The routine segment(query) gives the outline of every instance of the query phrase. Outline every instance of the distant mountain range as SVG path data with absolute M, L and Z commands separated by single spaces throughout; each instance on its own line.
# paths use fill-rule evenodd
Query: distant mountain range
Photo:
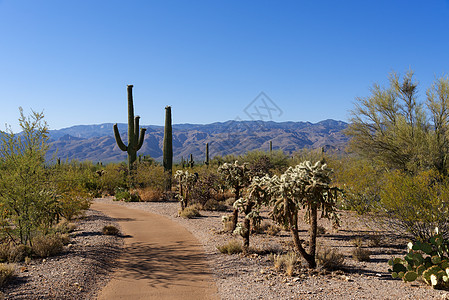
M 320 148 L 342 150 L 349 139 L 341 131 L 348 126 L 344 121 L 326 120 L 317 123 L 303 122 L 289 122 L 235 121 L 219 122 L 205 125 L 185 124 L 173 124 L 173 152 L 175 161 L 180 161 L 182 157 L 187 158 L 192 153 L 196 162 L 203 162 L 205 154 L 205 145 L 209 142 L 209 150 L 211 158 L 217 155 L 242 154 L 254 150 L 269 151 L 269 142 L 272 141 L 273 149 L 280 149 L 287 153 L 292 153 L 303 148 Z M 48 155 L 71 160 L 75 159 L 81 161 L 88 160 L 96 162 L 124 161 L 127 157 L 126 153 L 120 150 L 116 144 L 113 133 L 113 123 L 106 123 L 97 125 L 79 125 L 63 129 L 50 131 L 50 142 L 51 146 Z M 162 151 L 164 126 L 140 126 L 147 129 L 144 144 L 137 154 L 149 155 L 157 160 L 162 160 Z M 118 124 L 119 130 L 122 136 L 122 140 L 127 144 L 127 124 Z

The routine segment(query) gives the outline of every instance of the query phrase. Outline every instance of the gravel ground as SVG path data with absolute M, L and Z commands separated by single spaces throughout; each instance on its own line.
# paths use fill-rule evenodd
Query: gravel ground
M 253 235 L 250 242 L 255 250 L 250 256 L 220 254 L 216 248 L 233 238 L 230 234 L 222 232 L 221 216 L 229 214 L 229 212 L 201 212 L 202 217 L 188 220 L 176 216 L 180 205 L 172 202 L 128 203 L 116 202 L 109 198 L 95 200 L 142 210 L 163 215 L 187 228 L 203 244 L 221 299 L 447 299 L 447 292 L 435 290 L 419 283 L 409 284 L 391 278 L 387 271 L 387 260 L 393 256 L 399 256 L 405 253 L 404 241 L 383 232 L 381 245 L 368 248 L 372 250 L 371 262 L 356 262 L 351 255 L 353 247 L 352 240 L 358 237 L 363 238 L 373 233 L 372 228 L 363 223 L 354 214 L 343 212 L 341 228 L 335 232 L 329 222 L 321 220 L 320 225 L 324 227 L 327 233 L 317 239 L 319 243 L 338 248 L 345 256 L 345 266 L 343 270 L 331 272 L 322 271 L 308 272 L 305 268 L 291 277 L 280 274 L 273 269 L 273 264 L 264 252 L 275 251 L 286 251 L 290 243 L 290 237 L 287 232 L 282 231 L 274 237 L 264 234 Z M 17 269 L 26 268 L 25 272 L 20 272 L 18 278 L 1 290 L 7 299 L 94 299 L 97 291 L 106 284 L 112 265 L 112 260 L 120 251 L 122 242 L 119 238 L 101 235 L 100 231 L 104 225 L 114 223 L 109 218 L 94 211 L 88 211 L 86 217 L 78 222 L 79 229 L 75 233 L 73 246 L 68 248 L 62 255 L 44 260 L 33 261 L 29 266 L 19 264 Z M 304 239 L 307 233 L 304 226 L 301 233 Z
M 17 277 L 6 286 L 0 289 L 4 299 L 94 299 L 96 294 L 106 283 L 111 270 L 113 260 L 117 257 L 121 250 L 123 242 L 120 237 L 103 235 L 101 231 L 104 225 L 117 225 L 112 219 L 98 212 L 89 210 L 84 217 L 74 221 L 78 228 L 71 234 L 72 238 L 71 244 L 67 245 L 60 255 L 44 259 L 34 259 L 29 264 L 21 263 L 15 264 Z
M 230 214 L 230 212 L 215 212 L 201 211 L 202 217 L 187 220 L 177 216 L 179 207 L 179 203 L 169 202 L 127 203 L 114 201 L 110 199 L 100 199 L 96 201 L 105 201 L 163 215 L 182 225 L 190 231 L 203 245 L 213 272 L 221 299 L 447 299 L 447 292 L 432 289 L 419 283 L 407 284 L 399 280 L 392 279 L 388 272 L 387 260 L 393 256 L 399 256 L 405 253 L 405 241 L 399 240 L 394 236 L 383 235 L 381 245 L 376 247 L 371 247 L 372 254 L 370 262 L 358 262 L 352 258 L 353 238 L 364 237 L 373 233 L 372 227 L 368 226 L 355 215 L 349 212 L 342 212 L 342 225 L 338 231 L 332 230 L 332 224 L 326 220 L 320 220 L 320 225 L 324 227 L 327 233 L 318 238 L 318 243 L 338 248 L 345 256 L 345 266 L 343 270 L 331 272 L 319 271 L 309 273 L 305 269 L 291 277 L 280 274 L 274 271 L 273 264 L 267 255 L 255 253 L 246 257 L 241 255 L 225 255 L 218 252 L 215 246 L 224 244 L 234 237 L 227 233 L 222 232 L 221 216 Z M 265 234 L 252 235 L 250 243 L 260 253 L 270 251 L 284 251 L 290 240 L 288 232 L 282 231 L 275 237 Z M 305 226 L 301 232 L 304 239 L 307 233 Z

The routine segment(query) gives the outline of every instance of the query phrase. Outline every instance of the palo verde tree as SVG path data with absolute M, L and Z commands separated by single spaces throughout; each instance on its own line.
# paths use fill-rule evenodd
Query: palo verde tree
M 133 85 L 127 85 L 128 103 L 128 145 L 126 146 L 122 141 L 118 128 L 117 123 L 113 126 L 115 138 L 118 146 L 121 150 L 127 152 L 128 156 L 128 170 L 131 172 L 134 168 L 134 163 L 137 157 L 137 152 L 142 146 L 146 129 L 140 129 L 140 135 L 139 132 L 139 116 L 134 117 L 133 97 L 132 92 Z
M 315 259 L 317 230 L 318 210 L 322 211 L 322 217 L 333 219 L 338 224 L 339 219 L 336 210 L 336 204 L 338 188 L 330 186 L 331 180 L 330 176 L 331 170 L 326 165 L 319 161 L 312 165 L 308 160 L 296 166 L 288 168 L 281 176 L 274 175 L 273 177 L 266 176 L 261 179 L 260 186 L 268 191 L 268 196 L 265 204 L 271 207 L 271 217 L 278 223 L 289 229 L 292 236 L 296 250 L 300 253 L 307 262 L 309 268 L 315 268 L 316 264 Z M 306 219 L 310 225 L 309 232 L 309 248 L 307 252 L 303 245 L 303 243 L 298 234 L 298 213 L 302 208 L 306 209 Z
M 246 163 L 240 165 L 237 160 L 233 164 L 229 163 L 225 163 L 218 168 L 218 172 L 222 177 L 228 186 L 234 190 L 235 201 L 236 200 L 240 199 L 242 189 L 248 186 L 251 179 L 251 175 Z M 238 220 L 238 208 L 234 208 L 232 219 L 232 230 L 233 232 L 236 228 Z
M 43 113 L 33 112 L 29 118 L 24 115 L 22 108 L 19 108 L 20 112 L 19 124 L 22 130 L 21 134 L 14 134 L 9 127 L 5 132 L 0 132 L 0 204 L 2 212 L 0 225 L 14 243 L 19 244 L 32 245 L 32 238 L 40 231 L 45 231 L 55 221 L 57 213 L 57 204 L 56 193 L 49 183 L 48 171 L 45 167 L 45 156 L 48 149 L 48 127 L 45 121 Z
M 449 82 L 448 77 L 442 77 L 436 80 L 432 86 L 427 90 L 427 101 L 423 103 L 418 101 L 418 85 L 411 70 L 402 78 L 394 72 L 389 79 L 389 86 L 385 88 L 375 84 L 371 90 L 371 96 L 356 99 L 355 108 L 352 112 L 352 117 L 346 133 L 352 137 L 350 146 L 353 151 L 390 169 L 397 169 L 412 173 L 430 168 L 434 168 L 446 176 L 448 167 L 447 154 L 449 150 Z

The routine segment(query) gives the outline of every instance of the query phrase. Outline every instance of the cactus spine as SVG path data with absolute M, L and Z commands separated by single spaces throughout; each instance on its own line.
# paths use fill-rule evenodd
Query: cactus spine
M 128 147 L 122 142 L 118 128 L 117 123 L 113 126 L 115 138 L 118 146 L 121 150 L 128 153 L 128 169 L 131 171 L 135 162 L 137 157 L 136 153 L 141 147 L 143 143 L 146 129 L 141 128 L 139 136 L 139 116 L 134 117 L 133 99 L 132 92 L 133 85 L 127 85 L 128 103 Z
M 206 147 L 205 158 L 205 163 L 207 167 L 209 164 L 209 143 L 206 143 Z
M 165 110 L 165 125 L 164 130 L 163 153 L 163 161 L 164 171 L 166 174 L 165 190 L 166 192 L 171 190 L 172 178 L 173 151 L 172 144 L 172 130 L 171 111 L 171 107 L 166 105 Z

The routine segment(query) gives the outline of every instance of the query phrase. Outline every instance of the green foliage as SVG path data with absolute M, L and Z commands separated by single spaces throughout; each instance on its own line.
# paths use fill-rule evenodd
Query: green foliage
M 402 79 L 395 72 L 389 77 L 389 88 L 383 88 L 376 84 L 372 87 L 370 97 L 357 98 L 356 106 L 352 113 L 351 121 L 346 133 L 352 137 L 350 144 L 352 150 L 386 167 L 411 172 L 433 168 L 437 169 L 441 174 L 447 174 L 448 165 L 447 156 L 449 149 L 449 81 L 447 77 L 438 78 L 427 92 L 427 103 L 420 103 L 417 98 L 418 86 L 413 77 L 413 72 L 409 71 Z
M 380 192 L 383 186 L 382 184 L 383 172 L 377 168 L 368 160 L 362 158 L 351 156 L 335 159 L 333 157 L 331 164 L 334 171 L 334 180 L 337 185 L 342 188 L 342 196 L 340 199 L 339 206 L 343 209 L 348 209 L 353 210 L 360 214 L 363 214 L 374 210 L 379 207 L 380 196 Z
M 145 163 L 141 163 L 137 165 L 136 174 L 135 181 L 136 179 L 136 186 L 143 188 L 151 188 L 160 191 L 164 191 L 164 181 L 165 177 L 164 173 L 164 169 L 162 166 L 153 164 Z
M 263 192 L 258 193 L 265 200 L 263 200 L 271 209 L 270 216 L 279 224 L 289 229 L 292 235 L 296 249 L 306 260 L 310 268 L 316 268 L 315 256 L 316 248 L 317 224 L 317 212 L 319 208 L 322 212 L 322 217 L 333 219 L 338 224 L 339 219 L 336 213 L 336 202 L 338 189 L 330 186 L 331 180 L 330 176 L 331 170 L 326 165 L 319 161 L 313 165 L 308 160 L 296 166 L 288 168 L 281 176 L 274 175 L 273 177 L 266 176 L 259 179 L 252 179 L 259 182 L 257 184 Z M 310 225 L 309 246 L 308 253 L 304 248 L 298 234 L 298 213 L 301 208 L 306 208 L 306 218 Z
M 406 282 L 410 282 L 420 278 L 429 285 L 438 289 L 449 289 L 449 259 L 448 255 L 449 245 L 449 241 L 443 237 L 443 235 L 438 233 L 438 228 L 435 233 L 428 241 L 424 242 L 417 241 L 417 242 L 408 244 L 408 253 L 403 259 L 399 258 L 394 258 L 389 260 L 388 263 L 391 267 L 388 271 L 390 272 L 393 278 L 400 278 Z
M 47 150 L 48 132 L 47 124 L 43 120 L 43 114 L 34 112 L 30 117 L 25 117 L 21 108 L 19 123 L 22 129 L 22 134 L 16 135 L 9 129 L 5 132 L 0 132 L 0 204 L 1 208 L 0 223 L 1 228 L 14 240 L 18 237 L 18 242 L 24 244 L 30 244 L 34 233 L 39 230 L 49 228 L 56 219 L 58 214 L 57 192 L 49 184 L 49 171 L 45 167 L 45 155 Z
M 99 179 L 99 183 L 100 187 L 103 192 L 108 194 L 113 195 L 116 188 L 128 188 L 127 179 L 128 171 L 126 165 L 122 163 L 123 164 L 115 164 L 111 163 L 106 165 L 103 173 Z M 140 176 L 138 171 L 137 177 L 141 183 L 144 180 Z M 140 163 L 138 168 L 141 166 Z
M 116 201 L 133 202 L 139 202 L 140 200 L 140 198 L 137 192 L 133 190 L 134 191 L 131 191 L 125 188 L 117 188 L 115 191 L 115 199 Z
M 449 203 L 449 179 L 441 176 L 438 172 L 432 170 L 420 172 L 416 175 L 411 175 L 398 171 L 394 171 L 386 174 L 381 193 L 381 211 L 387 214 L 390 225 L 401 230 L 404 230 L 414 238 L 423 241 L 429 239 L 433 233 L 433 228 L 438 227 L 446 236 L 449 232 L 449 226 L 446 220 L 449 218 L 449 208 L 446 203 Z

